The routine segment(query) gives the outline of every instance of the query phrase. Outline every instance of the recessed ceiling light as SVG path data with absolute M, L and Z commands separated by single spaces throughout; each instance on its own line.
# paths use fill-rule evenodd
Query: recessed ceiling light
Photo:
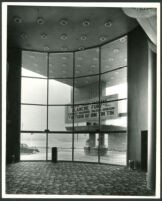
M 30 58 L 35 59 L 35 56 L 34 55 L 30 55 Z
M 36 23 L 37 21 L 37 24 L 41 25 L 45 23 L 45 21 L 42 17 L 38 17 L 40 18 L 37 18 Z
M 42 33 L 41 36 L 42 39 L 47 39 L 47 34 L 46 33 Z
M 113 75 L 111 78 L 110 76 L 110 79 L 114 79 Z
M 82 40 L 87 40 L 87 36 L 85 35 L 83 35 L 79 38 Z
M 97 66 L 93 64 L 92 63 L 91 68 L 95 68 Z
M 75 71 L 77 75 L 78 74 L 81 72 L 78 70 Z
M 63 67 L 67 67 L 67 64 L 63 63 L 62 66 Z
M 27 34 L 23 32 L 23 33 L 20 34 L 20 37 L 25 40 L 29 37 L 28 36 Z
M 126 40 L 126 36 L 123 37 L 119 39 L 121 43 L 124 43 Z
M 49 67 L 52 67 L 52 63 L 49 63 Z
M 62 73 L 66 73 L 68 71 L 63 70 Z
M 37 63 L 33 63 L 35 64 L 33 65 L 37 67 L 39 65 Z
M 79 64 L 77 64 L 76 67 L 80 68 L 82 66 Z
M 117 71 L 115 71 L 115 74 L 119 74 L 119 72 Z
M 108 20 L 110 21 L 105 22 L 105 27 L 106 27 L 110 28 L 112 25 L 112 21 Z
M 67 40 L 68 36 L 66 34 L 62 34 L 60 37 L 61 40 Z
M 69 49 L 66 47 L 61 47 L 61 51 L 67 51 Z
M 68 24 L 68 20 L 64 18 L 65 19 L 61 19 L 60 21 L 60 25 L 64 26 Z
M 88 79 L 87 81 L 86 79 L 85 83 L 89 83 Z
M 109 58 L 108 60 L 111 62 L 115 61 L 114 60 L 114 58 Z
M 23 21 L 22 20 L 20 17 L 16 16 L 14 18 L 14 22 L 18 24 L 19 24 Z
M 49 51 L 49 47 L 48 46 L 44 46 L 44 51 Z
M 114 49 L 113 51 L 114 53 L 118 53 L 119 51 L 119 49 Z
M 67 60 L 67 57 L 66 56 L 62 56 L 61 59 L 63 60 Z
M 83 60 L 83 57 L 77 57 L 78 60 Z
M 90 25 L 90 21 L 88 20 L 84 20 L 86 21 L 83 21 L 82 25 L 85 27 L 89 26 Z
M 83 46 L 82 46 L 77 49 L 81 51 L 85 49 Z
M 95 57 L 94 56 L 93 61 L 98 61 L 98 59 L 99 58 Z
M 107 39 L 105 36 L 102 36 L 98 39 L 103 42 L 104 41 Z

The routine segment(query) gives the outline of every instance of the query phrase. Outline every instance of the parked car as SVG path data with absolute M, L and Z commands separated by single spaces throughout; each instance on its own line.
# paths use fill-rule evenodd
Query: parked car
M 34 147 L 30 147 L 26 144 L 21 144 L 20 147 L 20 152 L 23 153 L 29 153 L 33 154 L 39 152 L 38 148 Z

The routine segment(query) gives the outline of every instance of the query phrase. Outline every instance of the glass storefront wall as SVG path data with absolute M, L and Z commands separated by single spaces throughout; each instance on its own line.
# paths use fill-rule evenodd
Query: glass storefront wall
M 38 146 L 41 151 L 36 154 L 35 152 L 25 156 L 21 152 L 21 160 L 51 160 L 51 151 L 52 147 L 58 147 L 58 160 L 63 160 L 107 163 L 125 165 L 126 163 L 127 139 L 127 36 L 106 44 L 100 47 L 75 52 L 53 53 L 39 53 L 27 51 L 22 51 L 21 108 L 21 144 L 27 144 L 28 147 Z M 43 138 L 44 145 L 30 144 L 31 141 L 35 142 L 37 141 L 41 143 Z

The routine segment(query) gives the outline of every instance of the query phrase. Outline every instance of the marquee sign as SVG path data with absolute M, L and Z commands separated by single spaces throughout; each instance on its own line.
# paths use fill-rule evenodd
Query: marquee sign
M 77 103 L 79 105 L 74 106 L 74 108 L 71 106 L 66 106 L 65 115 L 65 119 L 66 123 L 72 123 L 73 119 L 74 119 L 75 122 L 83 122 L 94 121 L 98 121 L 99 119 L 99 104 L 97 99 L 96 98 L 88 100 L 89 104 L 84 105 L 83 103 L 87 102 L 86 101 Z M 114 95 L 113 95 L 101 97 L 100 104 L 101 105 L 100 112 L 100 116 L 101 120 L 114 119 L 118 117 L 118 101 L 111 102 L 107 102 L 109 101 L 118 99 L 118 95 L 116 94 Z

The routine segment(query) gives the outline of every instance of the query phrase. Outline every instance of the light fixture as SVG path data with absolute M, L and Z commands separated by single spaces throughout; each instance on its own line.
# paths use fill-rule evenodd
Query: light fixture
M 97 65 L 93 64 L 92 63 L 91 68 L 95 68 L 96 66 Z
M 112 25 L 112 21 L 108 20 L 110 21 L 105 22 L 104 26 L 105 24 L 105 27 L 110 28 Z
M 103 42 L 104 41 L 107 39 L 105 36 L 102 36 L 98 39 Z
M 115 74 L 119 74 L 119 72 L 117 71 L 115 71 Z
M 117 49 L 113 49 L 113 51 L 115 54 L 119 52 L 119 49 L 115 48 Z
M 65 70 L 63 70 L 62 73 L 67 73 L 67 71 Z
M 60 25 L 64 26 L 68 24 L 68 20 L 65 18 L 60 20 Z
M 81 51 L 85 49 L 83 46 L 82 46 L 77 49 Z
M 110 79 L 114 79 L 113 75 L 111 78 L 110 76 Z
M 67 57 L 66 56 L 62 56 L 61 59 L 63 60 L 67 60 Z
M 67 67 L 67 64 L 63 63 L 62 66 L 63 67 Z
M 79 64 L 77 64 L 76 67 L 80 68 L 82 66 Z
M 83 57 L 77 57 L 78 60 L 83 60 Z
M 87 40 L 87 36 L 85 35 L 83 35 L 79 38 L 84 41 Z
M 62 34 L 60 37 L 61 40 L 67 40 L 68 36 L 66 34 Z
M 126 40 L 126 36 L 123 37 L 119 39 L 121 43 L 124 43 Z
M 35 56 L 33 55 L 29 55 L 31 59 L 35 59 Z
M 26 40 L 28 37 L 28 35 L 24 32 L 20 34 L 20 37 L 24 40 Z
M 85 83 L 88 84 L 89 82 L 90 81 L 86 80 Z
M 42 33 L 41 36 L 42 39 L 47 39 L 47 34 L 46 33 Z
M 44 46 L 44 51 L 49 51 L 49 47 L 48 46 Z
M 34 63 L 34 66 L 37 67 L 39 65 L 36 63 Z
M 98 59 L 99 58 L 95 57 L 94 56 L 93 61 L 98 61 Z
M 109 58 L 108 60 L 111 62 L 115 61 L 114 60 L 114 58 Z
M 23 21 L 22 20 L 20 17 L 16 16 L 14 18 L 14 22 L 18 24 L 19 24 Z
M 37 23 L 37 24 L 41 25 L 45 23 L 45 21 L 42 17 L 38 17 L 36 21 Z
M 90 21 L 88 20 L 85 20 L 85 22 L 84 20 L 82 24 L 84 27 L 88 27 L 90 25 Z

